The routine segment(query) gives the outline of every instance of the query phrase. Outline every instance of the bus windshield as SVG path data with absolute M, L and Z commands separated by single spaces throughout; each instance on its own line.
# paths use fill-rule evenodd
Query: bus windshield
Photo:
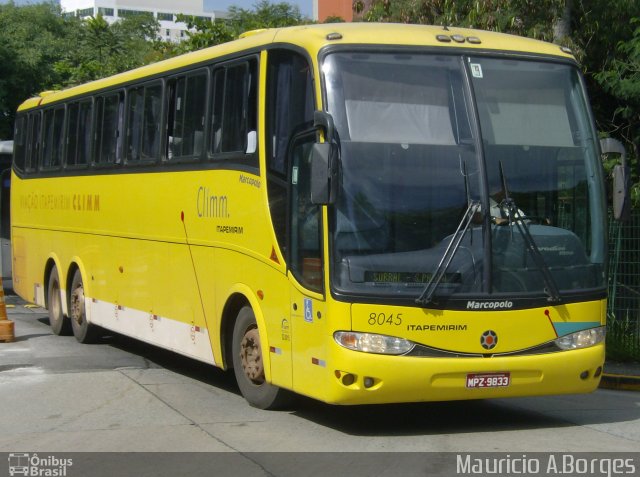
M 440 276 L 435 294 L 439 299 L 480 297 L 488 295 L 548 297 L 550 282 L 563 298 L 589 290 L 603 290 L 605 257 L 604 204 L 596 142 L 579 74 L 571 64 L 538 60 L 473 57 L 406 52 L 339 52 L 328 54 L 322 64 L 329 113 L 333 116 L 340 150 L 340 184 L 336 203 L 330 215 L 333 289 L 342 294 L 417 299 L 437 272 Z M 460 227 L 472 204 L 479 204 L 468 226 Z M 455 241 L 455 250 L 443 269 L 442 261 Z

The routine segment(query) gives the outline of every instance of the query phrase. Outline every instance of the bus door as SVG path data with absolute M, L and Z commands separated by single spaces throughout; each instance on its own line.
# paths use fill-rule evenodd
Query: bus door
M 299 380 L 312 381 L 322 369 L 321 364 L 325 362 L 322 351 L 322 344 L 325 340 L 326 308 L 323 291 L 321 207 L 312 205 L 310 198 L 310 153 L 316 138 L 312 126 L 315 105 L 312 69 L 309 60 L 298 52 L 288 49 L 269 49 L 267 59 L 266 92 L 267 174 L 270 212 L 275 233 L 280 247 L 286 257 L 290 291 L 290 304 L 289 313 L 282 322 L 282 333 L 291 343 L 293 388 L 303 390 L 306 385 Z
M 290 226 L 289 249 L 289 272 L 290 282 L 293 371 L 293 387 L 300 390 L 307 389 L 326 377 L 326 359 L 324 345 L 328 328 L 326 316 L 326 305 L 323 288 L 322 207 L 311 203 L 310 165 L 312 148 L 315 141 L 315 133 L 306 133 L 295 138 L 290 149 L 290 179 L 289 222 Z

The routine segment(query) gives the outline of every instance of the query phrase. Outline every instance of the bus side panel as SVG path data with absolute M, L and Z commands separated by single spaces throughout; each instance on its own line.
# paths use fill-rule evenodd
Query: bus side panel
M 267 379 L 275 385 L 290 389 L 292 385 L 291 366 L 291 343 L 293 339 L 289 313 L 289 299 L 288 282 L 285 275 L 268 264 L 234 251 L 221 248 L 216 250 L 216 316 L 221 316 L 225 305 L 232 294 L 240 290 L 248 290 L 247 294 L 251 293 L 254 309 L 259 329 Z

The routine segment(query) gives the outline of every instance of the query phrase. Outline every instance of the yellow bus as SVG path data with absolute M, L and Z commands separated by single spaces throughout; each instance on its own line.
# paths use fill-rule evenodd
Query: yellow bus
M 49 92 L 23 102 L 17 114 L 11 202 L 14 288 L 21 297 L 47 308 L 52 329 L 57 334 L 72 332 L 80 342 L 91 342 L 105 330 L 120 333 L 235 372 L 241 392 L 251 405 L 262 408 L 280 407 L 294 392 L 329 403 L 356 404 L 470 399 L 589 392 L 598 386 L 604 360 L 606 292 L 605 199 L 598 142 L 579 69 L 569 50 L 556 45 L 484 31 L 410 25 L 332 24 L 257 31 L 234 41 L 62 91 Z

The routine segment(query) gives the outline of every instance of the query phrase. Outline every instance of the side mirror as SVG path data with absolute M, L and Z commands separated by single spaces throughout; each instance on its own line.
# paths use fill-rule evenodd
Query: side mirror
M 311 162 L 311 200 L 313 204 L 320 205 L 327 205 L 332 204 L 335 200 L 337 182 L 338 160 L 338 147 L 333 140 L 334 138 L 334 123 L 331 115 L 323 111 L 315 111 L 314 116 L 314 126 L 318 131 L 323 133 L 325 142 L 321 143 L 317 142 L 313 146 Z
M 613 178 L 612 200 L 613 204 L 613 215 L 616 220 L 627 220 L 630 215 L 630 200 L 629 196 L 630 182 L 630 172 L 626 162 L 626 150 L 620 141 L 612 138 L 605 138 L 600 141 L 601 149 L 603 154 L 614 153 L 621 155 L 621 164 L 614 166 L 612 174 Z

